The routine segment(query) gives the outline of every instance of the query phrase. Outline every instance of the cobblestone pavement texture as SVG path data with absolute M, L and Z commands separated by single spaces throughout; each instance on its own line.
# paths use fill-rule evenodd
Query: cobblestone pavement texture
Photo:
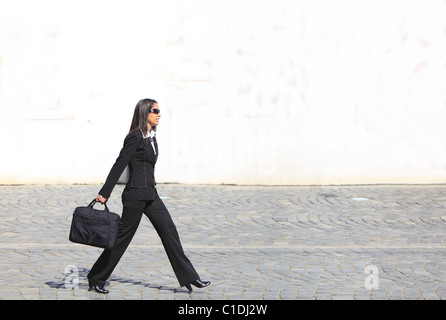
M 191 293 L 179 286 L 160 241 L 150 222 L 144 217 L 130 246 L 107 283 L 110 294 L 106 295 L 88 291 L 86 275 L 102 249 L 70 243 L 68 237 L 72 214 L 74 207 L 88 205 L 101 187 L 97 185 L 0 186 L 0 299 L 38 299 L 43 300 L 90 299 L 94 300 L 135 299 L 221 300 L 336 299 L 361 300 L 446 299 L 446 185 L 414 186 L 316 186 L 312 187 L 274 186 L 226 186 L 159 184 L 158 189 L 176 224 L 186 253 L 203 279 L 212 281 L 212 285 L 203 289 L 196 289 Z M 121 213 L 122 205 L 120 195 L 124 186 L 117 184 L 108 205 L 113 212 Z

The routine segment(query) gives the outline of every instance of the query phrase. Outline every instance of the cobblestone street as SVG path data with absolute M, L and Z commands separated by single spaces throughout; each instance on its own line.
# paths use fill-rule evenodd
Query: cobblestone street
M 100 185 L 62 185 L 0 186 L 0 299 L 30 299 L 47 300 L 88 299 L 211 300 L 224 299 L 259 300 L 356 299 L 361 300 L 446 299 L 446 185 L 412 186 L 407 185 L 310 187 L 159 184 L 157 188 L 175 222 L 186 253 L 203 279 L 212 281 L 211 286 L 189 292 L 179 286 L 157 234 L 145 215 L 130 246 L 107 283 L 110 293 L 106 295 L 88 291 L 87 273 L 102 250 L 69 242 L 68 237 L 72 214 L 75 207 L 87 205 L 97 195 Z M 110 210 L 120 214 L 122 185 L 117 185 L 108 203 Z

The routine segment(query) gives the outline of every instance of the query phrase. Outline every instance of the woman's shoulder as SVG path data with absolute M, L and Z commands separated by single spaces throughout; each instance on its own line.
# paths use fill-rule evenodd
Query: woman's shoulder
M 136 131 L 132 131 L 127 134 L 124 140 L 124 144 L 129 143 L 127 142 L 139 140 L 142 136 L 141 132 L 138 130 L 134 130 Z
M 129 138 L 138 137 L 142 137 L 142 134 L 140 130 L 133 130 L 135 131 L 131 131 L 127 134 L 126 139 Z

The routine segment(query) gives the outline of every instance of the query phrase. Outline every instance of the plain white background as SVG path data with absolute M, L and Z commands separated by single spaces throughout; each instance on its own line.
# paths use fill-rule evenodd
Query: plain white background
M 160 152 L 156 175 L 158 182 L 201 183 L 280 184 L 445 183 L 446 176 L 446 2 L 439 0 L 362 0 L 305 1 L 301 0 L 260 0 L 76 1 L 0 0 L 0 139 L 2 150 L 0 161 L 0 183 L 102 183 L 117 156 L 129 127 L 134 107 L 140 98 L 157 99 L 163 113 L 158 133 Z

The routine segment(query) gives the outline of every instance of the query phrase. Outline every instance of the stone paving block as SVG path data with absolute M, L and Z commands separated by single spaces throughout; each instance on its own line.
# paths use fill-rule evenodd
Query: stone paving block
M 357 299 L 361 300 L 446 299 L 446 214 L 446 186 L 323 186 L 305 187 L 223 186 L 159 184 L 158 190 L 176 223 L 185 251 L 203 279 L 212 280 L 212 286 L 189 293 L 179 286 L 157 235 L 147 218 L 143 220 L 129 248 L 107 283 L 111 292 L 106 296 L 89 291 L 86 277 L 89 269 L 102 250 L 71 243 L 67 239 L 73 209 L 77 206 L 88 204 L 101 187 L 97 185 L 64 185 L 0 186 L 0 299 L 119 300 L 124 299 L 163 300 L 244 299 L 265 300 L 290 299 Z M 71 265 L 78 267 L 79 287 L 72 290 L 65 288 L 65 269 Z M 370 274 L 365 272 L 366 266 L 377 266 L 380 287 L 370 290 L 365 287 L 365 280 Z M 120 194 L 124 186 L 117 185 L 108 203 L 112 211 L 121 212 Z M 359 196 L 370 200 L 355 201 Z

